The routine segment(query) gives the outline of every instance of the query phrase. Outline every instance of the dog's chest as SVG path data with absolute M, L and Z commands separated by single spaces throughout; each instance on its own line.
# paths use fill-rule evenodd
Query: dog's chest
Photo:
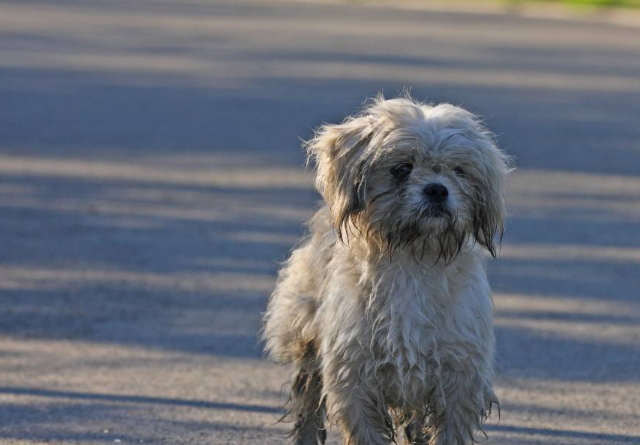
M 379 301 L 373 323 L 373 342 L 376 346 L 376 361 L 384 371 L 387 397 L 400 403 L 413 402 L 407 398 L 423 399 L 430 390 L 432 379 L 439 371 L 441 350 L 444 346 L 447 327 L 453 302 L 447 276 L 437 271 L 428 271 L 403 268 L 388 274 L 388 282 L 378 288 L 378 292 L 385 292 L 376 296 Z

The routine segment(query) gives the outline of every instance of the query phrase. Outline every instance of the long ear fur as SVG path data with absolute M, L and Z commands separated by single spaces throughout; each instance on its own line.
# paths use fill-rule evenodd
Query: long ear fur
M 364 158 L 374 130 L 371 116 L 362 115 L 350 118 L 340 125 L 324 125 L 317 130 L 313 138 L 306 145 L 309 158 L 315 160 L 317 168 L 316 179 L 316 186 L 331 210 L 333 224 L 338 234 L 342 239 L 342 228 L 354 221 L 354 217 L 364 210 L 366 205 L 366 177 L 364 173 Z
M 483 153 L 485 162 L 478 166 L 483 170 L 482 179 L 482 185 L 476 189 L 475 193 L 473 218 L 473 234 L 476 241 L 490 252 L 492 256 L 496 256 L 495 238 L 497 233 L 501 241 L 504 230 L 505 209 L 504 182 L 507 174 L 511 170 L 509 166 L 512 161 L 496 145 L 490 133 L 477 123 L 480 137 L 475 140 L 478 147 Z

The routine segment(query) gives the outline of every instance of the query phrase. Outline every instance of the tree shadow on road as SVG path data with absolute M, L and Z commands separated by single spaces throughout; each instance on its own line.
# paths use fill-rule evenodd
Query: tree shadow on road
M 606 443 L 610 442 L 619 443 L 636 443 L 640 442 L 640 436 L 621 435 L 615 434 L 591 433 L 578 430 L 562 430 L 545 428 L 525 427 L 500 425 L 496 426 L 488 426 L 487 429 L 489 432 L 494 431 L 504 433 L 526 434 L 528 436 L 542 436 L 548 438 L 545 440 L 560 440 L 569 438 L 574 439 L 584 439 L 589 441 L 589 443 Z M 540 443 L 533 440 L 530 441 L 518 439 L 518 443 Z
M 0 387 L 0 394 L 20 395 L 50 398 L 56 398 L 76 400 L 102 401 L 123 403 L 146 404 L 155 404 L 210 409 L 215 409 L 241 411 L 275 414 L 283 414 L 284 410 L 279 407 L 207 401 L 157 397 L 148 397 L 136 395 L 127 395 L 109 394 L 91 393 L 68 391 L 59 391 L 36 388 L 8 387 Z
M 395 96 L 410 82 L 418 99 L 457 103 L 483 115 L 521 171 L 534 176 L 515 197 L 504 245 L 578 246 L 596 253 L 611 247 L 625 249 L 626 255 L 574 259 L 549 252 L 539 257 L 507 256 L 489 264 L 491 280 L 497 293 L 518 295 L 520 307 L 497 308 L 499 372 L 504 376 L 568 382 L 618 383 L 639 381 L 640 347 L 627 339 L 640 318 L 636 252 L 640 247 L 637 212 L 640 134 L 637 124 L 640 68 L 637 47 L 603 48 L 608 39 L 636 42 L 634 31 L 564 24 L 564 38 L 527 34 L 527 20 L 437 12 L 399 11 L 350 5 L 336 14 L 337 5 L 296 6 L 262 2 L 248 6 L 231 2 L 159 1 L 1 0 L 0 12 L 5 18 L 0 39 L 0 203 L 0 336 L 15 340 L 67 340 L 182 353 L 249 362 L 262 358 L 258 329 L 278 266 L 303 231 L 301 223 L 313 213 L 318 197 L 313 190 L 311 174 L 303 175 L 304 154 L 299 145 L 322 122 L 338 122 L 379 91 Z M 3 394 L 103 403 L 163 405 L 272 414 L 269 406 L 6 387 Z M 631 436 L 498 425 L 498 432 L 605 441 L 637 440 Z M 598 47 L 576 49 L 574 39 L 597 30 L 604 34 Z M 542 186 L 550 176 L 567 177 L 555 191 Z M 587 190 L 562 188 L 576 179 L 596 185 Z M 464 34 L 471 21 L 486 31 L 485 37 Z M 557 324 L 588 330 L 599 335 L 572 335 Z M 501 41 L 493 31 L 508 24 L 514 31 Z M 331 16 L 333 32 L 319 31 L 316 25 Z M 99 436 L 78 432 L 74 440 L 97 441 Z M 546 300 L 568 303 L 562 310 L 541 304 Z M 16 418 L 35 407 L 15 407 Z M 599 193 L 599 185 L 614 184 L 608 193 Z M 540 21 L 541 29 L 557 29 L 551 22 Z M 526 206 L 530 194 L 542 201 Z M 604 326 L 620 334 L 605 337 Z

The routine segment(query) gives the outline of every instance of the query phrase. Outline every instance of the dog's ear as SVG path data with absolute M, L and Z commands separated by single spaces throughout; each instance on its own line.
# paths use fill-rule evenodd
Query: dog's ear
M 317 130 L 313 138 L 306 145 L 309 158 L 315 160 L 317 169 L 316 178 L 316 186 L 331 210 L 332 222 L 340 237 L 342 237 L 342 229 L 364 210 L 366 205 L 366 195 L 365 156 L 374 132 L 371 116 L 363 115 L 351 118 L 341 124 L 335 125 L 324 125 Z
M 507 175 L 511 170 L 509 157 L 498 148 L 490 134 L 483 130 L 474 141 L 483 154 L 481 162 L 476 167 L 483 172 L 477 177 L 481 178 L 475 188 L 473 215 L 473 226 L 474 236 L 477 242 L 490 252 L 492 256 L 496 256 L 495 238 L 497 234 L 500 243 L 504 230 L 505 208 L 505 200 L 504 183 Z

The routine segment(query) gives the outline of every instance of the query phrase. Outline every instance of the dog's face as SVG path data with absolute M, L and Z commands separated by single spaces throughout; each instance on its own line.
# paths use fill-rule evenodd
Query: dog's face
M 316 160 L 318 170 L 316 180 L 318 188 L 331 210 L 333 222 L 341 237 L 353 233 L 381 246 L 390 253 L 399 248 L 408 248 L 422 256 L 426 249 L 437 249 L 438 258 L 452 261 L 470 236 L 495 256 L 494 237 L 502 232 L 504 212 L 503 182 L 508 169 L 506 156 L 496 147 L 490 135 L 472 113 L 448 104 L 429 106 L 408 99 L 378 100 L 365 109 L 363 113 L 340 124 L 323 126 L 308 145 L 309 152 Z

